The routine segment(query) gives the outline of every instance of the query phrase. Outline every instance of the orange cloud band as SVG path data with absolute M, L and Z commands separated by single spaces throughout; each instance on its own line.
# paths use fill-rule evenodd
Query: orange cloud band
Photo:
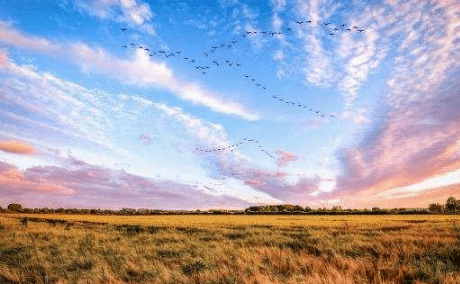
M 26 154 L 28 155 L 36 153 L 36 150 L 30 145 L 26 143 L 18 141 L 3 141 L 5 142 L 0 142 L 0 151 L 8 152 L 12 153 L 21 154 Z

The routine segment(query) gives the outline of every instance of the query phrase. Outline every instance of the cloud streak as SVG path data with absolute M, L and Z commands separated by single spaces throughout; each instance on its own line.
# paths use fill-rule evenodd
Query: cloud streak
M 1 151 L 18 154 L 29 155 L 36 153 L 36 151 L 32 146 L 27 143 L 20 141 L 0 141 L 0 151 Z

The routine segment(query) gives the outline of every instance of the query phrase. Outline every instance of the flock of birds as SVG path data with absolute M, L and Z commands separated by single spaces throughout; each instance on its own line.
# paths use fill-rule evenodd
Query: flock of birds
M 237 143 L 230 145 L 221 147 L 213 148 L 207 148 L 197 147 L 196 150 L 197 151 L 208 153 L 222 151 L 229 151 L 231 152 L 236 150 L 238 146 L 242 145 L 244 143 L 252 143 L 257 144 L 258 149 L 269 157 L 273 159 L 275 158 L 273 154 L 266 150 L 260 145 L 258 145 L 259 141 L 260 140 L 254 139 L 244 138 Z
M 236 68 L 242 67 L 242 63 L 232 61 L 228 59 L 216 59 L 213 55 L 220 50 L 229 50 L 242 41 L 239 37 L 218 45 L 211 46 L 207 51 L 203 52 L 203 59 L 208 59 L 209 64 L 198 64 L 197 59 L 187 55 L 181 51 L 154 50 L 144 45 L 138 45 L 133 43 L 121 46 L 125 49 L 130 48 L 134 50 L 141 49 L 145 51 L 150 57 L 175 58 L 182 60 L 195 65 L 194 68 L 203 75 L 207 74 L 211 68 L 217 68 L 221 67 Z M 302 108 L 321 119 L 326 119 L 337 122 L 337 116 L 333 114 L 327 115 L 322 111 L 315 109 L 304 103 L 289 101 L 278 95 L 273 95 L 270 97 L 287 106 Z M 338 25 L 328 22 L 324 23 L 325 31 L 331 36 L 337 35 L 339 32 L 358 33 L 362 33 L 366 31 L 356 26 L 349 27 L 344 23 Z M 245 138 L 235 144 L 223 147 L 219 147 L 210 149 L 205 149 L 199 147 L 195 150 L 206 153 L 224 151 L 235 151 L 240 144 L 252 142 L 258 144 L 259 140 Z M 272 36 L 281 35 L 294 32 L 292 28 L 287 28 L 282 31 L 268 31 L 248 30 L 243 32 L 240 37 L 245 38 L 257 35 L 268 36 Z M 266 86 L 260 82 L 250 74 L 243 73 L 242 77 L 255 87 L 264 92 L 267 90 Z M 306 21 L 300 21 L 294 22 L 298 27 L 307 26 L 311 24 L 310 20 Z M 264 153 L 270 158 L 274 158 L 274 155 L 265 150 L 262 146 L 258 145 L 259 150 Z M 121 28 L 121 32 L 126 32 L 128 28 Z

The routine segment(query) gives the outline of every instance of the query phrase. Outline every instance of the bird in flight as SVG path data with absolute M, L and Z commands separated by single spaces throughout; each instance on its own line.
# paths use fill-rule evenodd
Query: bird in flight
M 123 32 L 127 31 L 127 29 L 125 28 L 121 28 L 122 33 Z

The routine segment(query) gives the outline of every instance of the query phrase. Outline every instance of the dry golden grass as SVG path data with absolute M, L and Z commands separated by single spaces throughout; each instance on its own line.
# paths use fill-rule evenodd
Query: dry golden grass
M 29 218 L 40 218 L 25 225 L 20 221 L 25 215 L 0 214 L 0 283 L 223 283 L 408 283 L 460 283 L 460 216 L 446 215 L 326 216 L 246 216 L 242 215 L 222 216 L 183 215 L 165 216 L 92 216 L 70 215 L 27 215 Z M 49 220 L 66 220 L 57 223 Z
M 173 226 L 190 226 L 188 225 L 209 226 L 254 225 L 268 225 L 282 227 L 299 226 L 330 227 L 334 227 L 342 225 L 346 223 L 353 226 L 373 226 L 377 225 L 382 226 L 403 223 L 424 223 L 422 222 L 449 224 L 453 221 L 460 221 L 460 215 L 414 215 L 383 215 L 167 215 L 133 216 L 79 215 L 57 214 L 20 214 L 22 216 L 50 219 L 73 221 L 86 221 L 96 223 L 119 224 L 148 225 Z M 17 217 L 17 214 L 2 214 L 2 216 L 9 217 Z

